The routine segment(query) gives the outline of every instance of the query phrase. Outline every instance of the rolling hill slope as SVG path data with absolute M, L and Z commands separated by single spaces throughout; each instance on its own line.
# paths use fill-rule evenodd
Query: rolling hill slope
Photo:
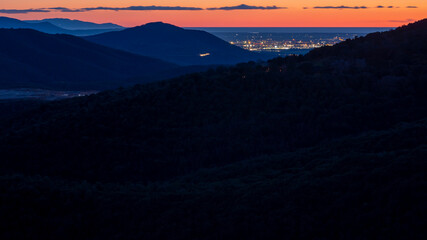
M 147 75 L 162 71 L 166 71 L 177 68 L 176 65 L 152 58 L 132 54 L 98 45 L 70 35 L 51 35 L 27 29 L 0 29 L 0 70 L 2 74 L 0 81 L 0 88 L 28 87 L 69 89 L 105 89 L 133 84 L 124 80 L 127 78 Z
M 96 43 L 146 56 L 158 58 L 167 61 L 182 65 L 233 64 L 266 58 L 263 55 L 247 51 L 236 46 L 234 46 L 204 31 L 190 30 L 186 30 L 169 24 L 158 22 L 144 25 L 115 32 L 106 33 L 84 38 Z
M 290 57 L 271 60 L 266 66 L 253 63 L 242 64 L 228 68 L 223 67 L 203 73 L 186 75 L 172 80 L 101 93 L 91 96 L 55 102 L 33 112 L 28 112 L 24 119 L 32 119 L 28 121 L 13 120 L 2 132 L 22 135 L 23 141 L 37 145 L 36 149 L 32 150 L 32 144 L 28 144 L 29 149 L 18 153 L 21 159 L 39 159 L 38 166 L 28 169 L 44 171 L 42 165 L 56 166 L 50 159 L 67 158 L 56 167 L 61 168 L 69 164 L 73 165 L 61 174 L 72 176 L 76 174 L 92 179 L 159 179 L 214 165 L 221 165 L 252 157 L 310 146 L 324 140 L 362 132 L 389 128 L 401 122 L 427 118 L 427 97 L 424 93 L 427 88 L 427 69 L 423 68 L 427 55 L 421 52 L 404 51 L 406 55 L 419 54 L 417 62 L 408 62 L 404 59 L 393 62 L 393 67 L 380 65 L 372 67 L 361 63 L 366 59 L 358 58 L 344 60 L 337 56 L 333 62 L 329 57 L 312 60 L 308 57 Z M 120 171 L 116 170 L 117 159 L 123 157 L 124 151 L 128 154 L 126 158 L 127 164 Z M 410 39 L 418 31 L 410 25 L 401 32 Z M 92 163 L 102 160 L 109 168 L 102 170 L 91 169 Z M 388 52 L 398 52 L 405 48 L 395 48 L 391 44 Z M 39 147 L 36 139 L 46 139 Z M 422 44 L 427 39 L 417 38 L 418 44 Z M 37 131 L 32 130 L 32 123 L 39 127 Z M 63 149 L 56 153 L 50 149 Z M 76 164 L 76 160 L 89 164 Z M 80 171 L 70 171 L 77 166 Z M 395 44 L 400 44 L 401 39 L 397 39 Z M 21 147 L 18 140 L 16 150 Z M 406 44 L 415 44 L 412 40 Z M 365 40 L 357 39 L 348 42 Z
M 427 19 L 395 30 L 347 41 L 334 47 L 320 49 L 312 55 L 279 58 L 260 64 L 252 62 L 184 76 L 167 81 L 104 92 L 86 97 L 51 102 L 0 120 L 0 148 L 1 164 L 0 199 L 8 206 L 0 209 L 4 221 L 0 225 L 0 237 L 25 238 L 80 238 L 103 239 L 112 237 L 119 239 L 420 239 L 425 237 L 427 169 L 427 85 L 426 52 L 420 51 L 427 40 L 424 31 Z M 375 48 L 382 38 L 387 44 L 378 49 L 379 62 L 370 60 L 376 56 Z M 370 48 L 371 54 L 360 54 L 366 50 Z
M 361 136 L 348 137 L 325 143 L 315 147 L 297 151 L 247 160 L 219 168 L 204 169 L 183 177 L 163 182 L 142 183 L 138 182 L 116 183 L 89 182 L 84 180 L 68 181 L 55 177 L 17 174 L 0 176 L 0 198 L 6 207 L 1 209 L 0 237 L 19 239 L 35 237 L 73 239 L 79 238 L 106 239 L 112 236 L 129 239 L 186 239 L 190 238 L 205 239 L 235 238 L 254 239 L 344 239 L 423 239 L 426 209 L 425 203 L 427 182 L 425 177 L 427 150 L 427 122 L 423 120 L 383 131 L 366 133 Z

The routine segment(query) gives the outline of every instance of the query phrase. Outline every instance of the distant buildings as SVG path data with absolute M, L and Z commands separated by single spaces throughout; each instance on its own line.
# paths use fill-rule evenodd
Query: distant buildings
M 359 34 L 343 33 L 299 33 L 295 34 L 283 33 L 284 34 L 276 33 L 225 33 L 223 34 L 217 34 L 217 35 L 235 45 L 251 51 L 268 52 L 275 52 L 280 53 L 289 50 L 307 50 L 324 46 L 330 46 L 350 38 L 355 38 Z

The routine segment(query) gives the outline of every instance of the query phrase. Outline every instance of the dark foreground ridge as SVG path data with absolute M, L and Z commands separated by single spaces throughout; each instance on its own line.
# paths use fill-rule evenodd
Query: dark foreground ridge
M 200 74 L 192 74 L 163 82 L 104 92 L 86 97 L 52 102 L 1 120 L 0 139 L 1 169 L 0 198 L 6 207 L 0 209 L 3 222 L 0 226 L 0 238 L 19 238 L 162 239 L 421 239 L 425 236 L 427 148 L 427 79 L 426 19 L 396 30 L 347 41 L 336 46 L 317 50 L 303 57 L 278 58 L 263 64 L 249 63 L 227 68 L 223 67 Z
M 182 65 L 200 65 L 223 64 L 234 64 L 251 60 L 255 61 L 267 57 L 261 54 L 248 51 L 233 45 L 211 34 L 204 31 L 194 30 L 188 30 L 164 23 L 160 22 L 156 22 L 136 27 L 127 29 L 120 31 L 105 33 L 93 36 L 86 37 L 87 40 L 110 47 L 142 55 L 156 58 Z

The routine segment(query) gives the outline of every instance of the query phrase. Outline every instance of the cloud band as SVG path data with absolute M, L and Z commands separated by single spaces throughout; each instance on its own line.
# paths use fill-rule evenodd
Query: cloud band
M 22 14 L 36 12 L 85 12 L 101 10 L 108 11 L 195 11 L 206 10 L 210 11 L 215 10 L 229 10 L 227 11 L 236 10 L 268 10 L 287 9 L 286 7 L 268 6 L 252 6 L 244 4 L 240 4 L 242 5 L 234 6 L 219 7 L 209 8 L 189 7 L 175 6 L 154 6 L 156 5 L 148 6 L 141 6 L 119 7 L 100 7 L 82 8 L 78 8 L 74 9 L 62 7 L 47 8 L 31 9 L 0 9 L 0 13 L 13 14 Z

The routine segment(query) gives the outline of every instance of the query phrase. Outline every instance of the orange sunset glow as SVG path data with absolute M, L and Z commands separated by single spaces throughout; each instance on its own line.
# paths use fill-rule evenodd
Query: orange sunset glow
M 393 27 L 424 18 L 427 14 L 427 1 L 421 0 L 322 0 L 318 1 L 304 0 L 267 0 L 263 1 L 255 0 L 220 0 L 216 1 L 170 0 L 77 0 L 70 1 L 46 0 L 31 1 L 27 0 L 2 0 L 0 4 L 0 15 L 24 20 L 50 18 L 69 18 L 100 23 L 105 22 L 113 22 L 128 27 L 139 25 L 149 22 L 160 21 L 171 23 L 183 27 Z M 168 9 L 138 9 L 130 10 L 130 6 L 143 7 L 171 7 Z M 230 7 L 229 10 L 221 10 L 225 7 Z M 209 10 L 214 7 L 218 10 Z M 92 8 L 102 8 L 102 10 Z

